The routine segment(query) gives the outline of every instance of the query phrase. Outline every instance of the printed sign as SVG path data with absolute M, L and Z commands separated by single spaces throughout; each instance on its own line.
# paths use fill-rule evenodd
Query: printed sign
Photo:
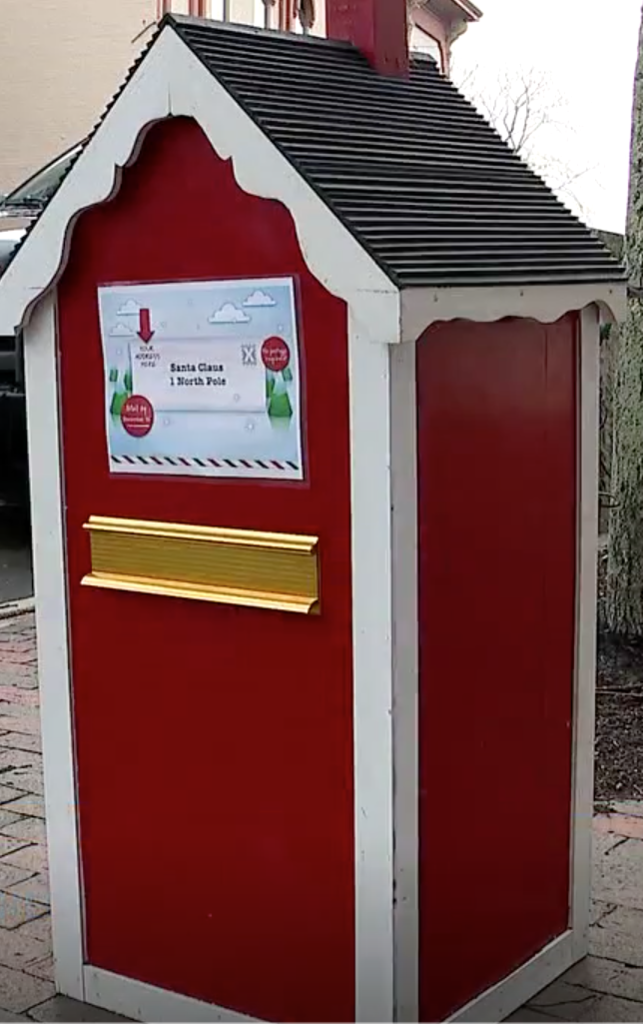
M 105 375 L 106 428 L 110 470 L 115 473 L 303 479 L 301 442 L 299 353 L 292 279 L 103 286 L 98 292 Z

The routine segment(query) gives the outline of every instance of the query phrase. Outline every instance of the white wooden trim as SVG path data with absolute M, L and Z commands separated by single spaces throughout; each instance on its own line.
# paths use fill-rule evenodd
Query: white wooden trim
M 384 1022 L 393 1020 L 393 809 L 392 778 L 393 750 L 392 693 L 390 410 L 389 346 L 370 344 L 351 308 L 349 312 L 349 355 L 351 446 L 353 663 L 354 667 L 354 735 L 356 954 L 356 1021 Z
M 418 879 L 419 820 L 418 695 L 418 640 L 417 445 L 416 344 L 390 347 L 391 385 L 392 538 L 393 654 L 394 760 L 393 764 L 395 840 L 394 849 L 395 879 L 395 1021 L 419 1021 L 419 902 Z
M 73 751 L 72 712 L 69 670 L 64 528 L 61 473 L 56 335 L 56 298 L 53 292 L 40 304 L 29 325 L 25 353 L 34 570 L 43 753 L 53 936 L 56 958 L 55 978 L 58 991 L 80 1000 L 84 998 L 82 971 L 83 947 L 82 911 Z
M 483 1024 L 501 1021 L 519 1008 L 568 969 L 575 961 L 572 933 L 567 932 L 556 939 L 508 977 L 472 1001 L 450 1018 L 451 1021 Z
M 195 117 L 221 159 L 231 159 L 238 184 L 249 194 L 281 201 L 292 214 L 303 255 L 312 274 L 333 294 L 351 303 L 355 317 L 371 340 L 390 343 L 399 341 L 399 292 L 387 276 L 217 80 L 208 71 L 168 23 L 104 120 L 0 280 L 0 334 L 10 335 L 24 320 L 36 300 L 57 278 L 64 266 L 70 228 L 81 211 L 103 201 L 117 190 L 120 170 L 134 159 L 142 134 L 149 125 L 172 114 Z
M 213 1024 L 217 1022 L 229 1022 L 233 1024 L 256 1021 L 256 1019 L 222 1007 L 181 995 L 91 966 L 85 966 L 83 971 L 85 983 L 86 1001 L 91 1004 L 138 1021 L 168 1024 L 179 1021 L 183 1024 Z
M 600 326 L 597 306 L 588 306 L 580 315 L 577 404 L 578 442 L 577 492 L 578 509 L 575 685 L 574 689 L 573 784 L 571 835 L 571 922 L 576 960 L 587 954 L 588 949 L 591 878 L 591 827 L 593 814 L 596 647 L 596 603 L 597 593 L 599 374 Z
M 593 303 L 597 304 L 608 319 L 619 320 L 624 318 L 627 307 L 626 284 L 614 283 L 488 287 L 421 288 L 404 289 L 401 299 L 401 341 L 406 342 L 416 341 L 432 323 L 461 318 L 481 322 L 492 322 L 507 317 L 531 318 L 544 323 L 554 322 L 570 311 L 580 310 Z

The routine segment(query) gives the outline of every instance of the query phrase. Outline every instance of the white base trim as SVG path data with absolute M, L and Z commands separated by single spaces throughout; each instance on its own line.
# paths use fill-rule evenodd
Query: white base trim
M 554 940 L 529 961 L 503 980 L 472 1001 L 450 1018 L 451 1021 L 485 1023 L 502 1021 L 572 966 L 580 957 L 575 950 L 572 931 L 568 931 Z
M 184 1024 L 212 1024 L 216 1022 L 257 1022 L 255 1018 L 189 997 L 178 995 L 163 989 L 92 966 L 84 966 L 85 1000 L 92 1005 L 140 1021 L 162 1024 L 180 1021 Z

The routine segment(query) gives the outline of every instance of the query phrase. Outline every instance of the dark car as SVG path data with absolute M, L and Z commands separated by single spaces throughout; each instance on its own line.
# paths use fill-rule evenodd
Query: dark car
M 26 408 L 22 354 L 20 337 L 0 337 L 0 507 L 29 507 Z M 83 146 L 81 142 L 65 152 L 28 179 L 0 201 L 0 274 L 3 273 L 31 223 L 38 217 Z M 3 229 L 3 223 L 11 223 L 17 220 L 26 226 Z

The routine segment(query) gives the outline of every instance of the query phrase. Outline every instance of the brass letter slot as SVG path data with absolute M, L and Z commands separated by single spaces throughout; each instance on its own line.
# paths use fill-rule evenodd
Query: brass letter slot
M 95 516 L 83 525 L 90 532 L 92 572 L 80 581 L 87 586 L 295 612 L 306 614 L 318 611 L 318 537 L 251 531 Z

